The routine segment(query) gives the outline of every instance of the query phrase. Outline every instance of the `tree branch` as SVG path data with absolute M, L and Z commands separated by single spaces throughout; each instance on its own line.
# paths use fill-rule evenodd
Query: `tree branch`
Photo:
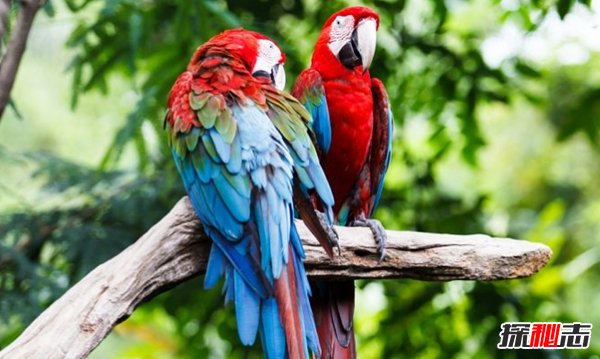
M 207 261 L 210 240 L 204 235 L 187 197 L 177 203 L 170 213 L 154 226 L 136 242 L 115 257 L 96 268 L 48 308 L 11 344 L 0 353 L 0 358 L 81 358 L 87 356 L 108 334 L 116 324 L 126 319 L 140 303 L 204 271 Z M 525 277 L 533 274 L 546 264 L 552 253 L 545 245 L 510 239 L 498 239 L 483 235 L 466 236 L 410 232 L 388 231 L 387 258 L 381 263 L 377 263 L 376 245 L 369 230 L 365 228 L 338 228 L 342 254 L 331 261 L 303 224 L 297 222 L 307 255 L 306 265 L 309 276 L 334 279 L 363 278 L 410 278 L 426 280 L 448 280 L 459 279 L 492 280 Z
M 8 19 L 10 11 L 11 0 L 0 0 L 0 42 L 1 42 L 7 29 L 8 29 Z
M 6 53 L 0 63 L 0 121 L 10 98 L 10 94 L 12 90 L 16 76 L 16 74 L 24 52 L 31 27 L 36 14 L 46 0 L 20 0 L 20 8 L 17 19 Z M 1 10 L 9 10 L 10 6 L 6 4 L 8 0 L 1 0 L 4 4 L 0 8 L 0 16 L 2 16 Z M 6 27 L 1 30 L 5 31 Z M 7 25 L 6 21 L 3 25 Z M 4 20 L 0 18 L 0 21 Z

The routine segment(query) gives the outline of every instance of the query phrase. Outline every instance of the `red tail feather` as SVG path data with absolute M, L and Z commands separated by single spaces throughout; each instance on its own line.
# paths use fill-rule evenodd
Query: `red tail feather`
M 279 278 L 275 280 L 275 295 L 286 339 L 288 354 L 290 359 L 300 359 L 305 357 L 304 346 L 304 340 L 301 320 L 299 315 L 297 295 L 298 295 L 295 276 L 295 270 L 292 257 L 293 249 L 290 244 L 289 252 L 290 256 L 286 268 L 283 269 Z
M 354 286 L 353 282 L 326 282 L 320 281 L 310 286 L 313 288 L 313 295 L 311 299 L 311 303 L 317 327 L 318 334 L 322 352 L 322 359 L 352 359 L 356 358 L 356 347 L 353 326 L 354 298 Z

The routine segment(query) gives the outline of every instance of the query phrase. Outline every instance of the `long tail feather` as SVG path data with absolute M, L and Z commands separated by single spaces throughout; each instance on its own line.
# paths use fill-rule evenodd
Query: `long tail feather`
M 311 301 L 317 327 L 318 335 L 322 352 L 322 359 L 352 359 L 356 358 L 356 348 L 353 325 L 354 299 L 354 285 L 352 281 L 328 282 L 320 281 L 317 283 L 313 283 L 313 294 Z
M 286 354 L 286 341 L 282 325 L 281 324 L 277 302 L 275 298 L 269 298 L 263 301 L 261 311 L 261 316 L 260 335 L 266 359 L 275 359 L 284 358 Z
M 299 314 L 298 299 L 303 300 L 297 297 L 298 295 L 296 285 L 295 271 L 293 263 L 294 259 L 288 261 L 286 268 L 282 272 L 280 278 L 275 280 L 275 294 L 286 339 L 289 358 L 300 358 L 305 357 L 304 342 L 304 329 Z
M 310 350 L 316 357 L 320 357 L 320 349 L 316 327 L 309 300 L 310 290 L 302 262 L 302 254 L 297 251 L 293 243 L 299 240 L 295 227 L 292 225 L 291 243 L 288 243 L 289 259 L 279 276 L 274 282 L 274 298 L 263 300 L 261 311 L 260 337 L 267 358 L 288 358 L 293 359 L 308 358 Z

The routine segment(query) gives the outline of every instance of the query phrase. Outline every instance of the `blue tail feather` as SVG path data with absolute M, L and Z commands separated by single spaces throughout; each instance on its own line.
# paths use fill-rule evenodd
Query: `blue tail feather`
M 300 317 L 304 331 L 305 336 L 307 343 L 307 347 L 311 349 L 316 356 L 320 357 L 320 346 L 315 323 L 308 296 L 311 296 L 308 280 L 303 266 L 298 258 L 293 258 L 295 270 L 298 300 L 301 313 Z
M 252 345 L 255 340 L 259 324 L 260 308 L 260 298 L 252 289 L 248 287 L 243 279 L 238 273 L 237 271 L 234 271 L 234 293 L 236 313 L 236 318 L 238 333 L 241 340 L 244 345 Z
M 213 288 L 220 279 L 225 272 L 225 258 L 221 251 L 215 244 L 211 245 L 211 249 L 208 261 L 207 268 L 204 281 L 204 288 L 207 289 Z
M 280 319 L 279 312 L 275 298 L 269 298 L 264 300 L 263 299 L 261 311 L 261 322 L 260 329 L 261 339 L 266 358 L 271 358 L 276 359 L 285 357 L 287 352 L 285 336 Z
M 204 229 L 213 240 L 213 245 L 217 246 L 228 260 L 228 266 L 236 267 L 235 269 L 246 281 L 249 286 L 258 293 L 260 297 L 264 298 L 272 295 L 273 291 L 272 285 L 270 285 L 264 273 L 257 271 L 250 259 L 243 254 L 233 246 L 230 242 L 226 240 L 217 232 L 208 227 Z

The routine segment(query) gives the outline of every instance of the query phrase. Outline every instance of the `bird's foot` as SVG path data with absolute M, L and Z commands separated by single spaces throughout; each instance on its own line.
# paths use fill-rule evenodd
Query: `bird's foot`
M 357 218 L 349 223 L 349 226 L 358 227 L 368 227 L 371 231 L 374 237 L 375 241 L 377 245 L 377 253 L 379 253 L 379 258 L 378 262 L 380 263 L 384 260 L 386 252 L 386 248 L 387 236 L 385 229 L 381 223 L 381 222 L 375 219 L 369 219 L 362 216 Z
M 327 233 L 331 246 L 337 248 L 338 254 L 339 256 L 341 253 L 339 242 L 339 236 L 333 225 L 329 224 L 326 214 L 318 210 L 314 210 L 319 220 L 321 226 Z

